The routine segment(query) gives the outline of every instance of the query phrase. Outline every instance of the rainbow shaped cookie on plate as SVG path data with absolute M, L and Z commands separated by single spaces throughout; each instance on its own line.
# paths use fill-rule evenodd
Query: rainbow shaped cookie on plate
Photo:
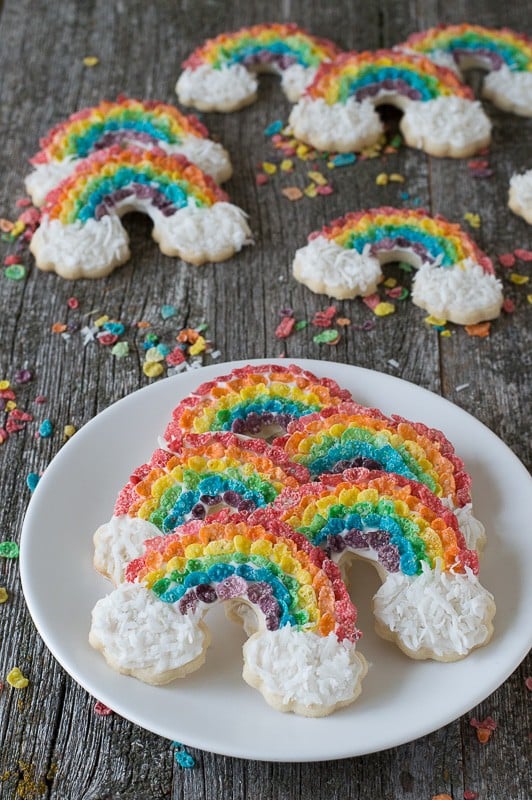
M 151 684 L 165 684 L 202 666 L 211 637 L 204 616 L 215 603 L 236 607 L 235 618 L 242 619 L 242 606 L 246 606 L 245 629 L 249 637 L 244 646 L 244 679 L 261 692 L 268 703 L 277 709 L 309 716 L 322 716 L 356 700 L 368 665 L 357 649 L 356 613 L 337 567 L 323 551 L 264 511 L 256 511 L 253 524 L 245 517 L 221 511 L 220 519 L 191 521 L 171 535 L 146 541 L 145 554 L 127 566 L 125 582 L 97 603 L 93 611 L 89 642 L 103 654 L 111 668 Z
M 455 514 L 468 547 L 478 551 L 485 543 L 484 525 L 472 514 L 471 479 L 452 445 L 440 431 L 395 415 L 387 416 L 377 409 L 369 409 L 350 401 L 333 408 L 328 408 L 290 423 L 287 434 L 273 443 L 282 448 L 293 461 L 307 468 L 313 480 L 329 473 L 340 473 L 348 469 L 362 467 L 367 469 L 394 473 L 407 479 L 421 483 L 437 497 Z
M 241 513 L 270 505 L 284 488 L 297 486 L 309 480 L 309 474 L 306 468 L 291 461 L 287 454 L 261 440 L 240 438 L 230 433 L 207 434 L 201 435 L 190 434 L 182 438 L 175 453 L 157 449 L 148 462 L 135 469 L 116 500 L 112 518 L 94 533 L 94 567 L 117 585 L 122 581 L 127 563 L 141 554 L 145 540 L 172 532 L 187 521 L 212 517 L 225 507 Z
M 478 554 L 467 547 L 455 516 L 426 486 L 396 474 L 358 468 L 334 475 L 324 475 L 319 480 L 294 490 L 286 489 L 275 501 L 273 509 L 280 519 L 315 545 L 321 546 L 337 562 L 346 564 L 349 556 L 363 559 L 375 565 L 383 584 L 373 598 L 377 633 L 393 641 L 411 658 L 451 661 L 465 657 L 475 648 L 486 644 L 492 636 L 495 605 L 492 595 L 478 581 Z
M 178 445 L 182 436 L 187 433 L 204 433 L 210 431 L 228 431 L 249 437 L 269 439 L 284 433 L 292 420 L 352 398 L 350 392 L 340 388 L 335 381 L 325 378 L 317 378 L 314 374 L 295 365 L 251 365 L 235 369 L 230 373 L 203 384 L 179 403 L 173 412 L 173 419 L 166 429 L 164 439 L 170 449 Z

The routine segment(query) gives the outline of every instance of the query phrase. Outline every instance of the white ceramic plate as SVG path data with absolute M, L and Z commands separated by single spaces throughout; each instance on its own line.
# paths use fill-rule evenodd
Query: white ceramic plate
M 494 640 L 462 661 L 449 664 L 413 661 L 374 634 L 370 606 L 380 581 L 370 565 L 359 562 L 351 576 L 351 594 L 359 609 L 359 625 L 365 633 L 359 647 L 371 664 L 360 698 L 351 706 L 323 719 L 308 719 L 274 711 L 241 679 L 243 631 L 225 619 L 222 609 L 215 608 L 206 616 L 214 635 L 206 663 L 199 671 L 167 687 L 153 687 L 113 672 L 87 642 L 92 607 L 111 587 L 92 567 L 92 533 L 111 516 L 115 498 L 134 467 L 148 459 L 176 403 L 199 384 L 247 362 L 221 364 L 160 381 L 115 403 L 74 435 L 48 467 L 31 499 L 22 531 L 20 564 L 23 587 L 29 610 L 44 641 L 67 672 L 92 695 L 128 719 L 160 735 L 196 747 L 230 756 L 273 761 L 314 761 L 360 755 L 395 746 L 431 732 L 465 713 L 496 689 L 521 661 L 532 644 L 530 620 L 532 544 L 532 480 L 524 467 L 500 439 L 476 419 L 444 399 L 403 380 L 360 368 L 328 362 L 293 360 L 318 375 L 331 377 L 353 393 L 355 400 L 441 428 L 453 442 L 473 477 L 474 512 L 486 524 L 488 543 L 481 562 L 481 581 L 495 596 L 497 607 Z

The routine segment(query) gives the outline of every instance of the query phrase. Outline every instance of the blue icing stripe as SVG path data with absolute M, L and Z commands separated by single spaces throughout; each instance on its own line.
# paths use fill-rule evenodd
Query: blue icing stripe
M 410 479 L 420 480 L 419 474 L 415 474 L 405 463 L 400 453 L 390 445 L 379 446 L 368 441 L 360 441 L 352 438 L 348 441 L 339 441 L 328 450 L 327 454 L 312 460 L 313 450 L 319 447 L 312 448 L 308 458 L 302 461 L 310 470 L 312 475 L 316 476 L 331 471 L 339 461 L 352 460 L 358 457 L 370 458 L 380 463 L 384 471 L 397 473 Z
M 488 39 L 480 39 L 477 41 L 472 41 L 466 36 L 451 40 L 445 47 L 438 46 L 437 50 L 443 50 L 447 52 L 453 52 L 457 49 L 462 49 L 474 52 L 478 50 L 486 50 L 501 57 L 512 71 L 521 71 L 525 68 L 515 59 L 515 49 L 499 41 L 495 42 Z
M 254 413 L 260 416 L 265 413 L 284 414 L 296 418 L 320 410 L 320 406 L 316 405 L 307 405 L 303 403 L 292 401 L 288 401 L 283 398 L 272 398 L 267 395 L 264 400 L 246 404 L 242 403 L 235 405 L 230 411 L 225 409 L 223 414 L 217 413 L 212 425 L 212 430 L 231 430 L 233 422 L 237 419 L 246 419 L 250 414 Z
M 428 80 L 422 75 L 414 71 L 395 67 L 385 67 L 375 68 L 371 66 L 365 69 L 362 69 L 360 74 L 350 79 L 347 75 L 342 81 L 342 86 L 340 96 L 340 101 L 345 102 L 347 98 L 357 94 L 358 91 L 374 84 L 382 84 L 385 80 L 400 81 L 405 83 L 420 94 L 420 101 L 426 101 L 438 97 L 440 93 L 436 88 L 432 88 Z
M 310 66 L 317 65 L 319 61 L 318 57 L 312 58 L 310 48 L 307 54 L 311 57 L 305 58 L 304 53 L 291 47 L 289 43 L 279 40 L 267 44 L 253 43 L 243 44 L 238 46 L 237 50 L 232 52 L 221 47 L 223 58 L 218 60 L 225 64 L 233 64 L 240 63 L 246 59 L 252 58 L 258 54 L 268 52 L 280 57 L 285 56 L 289 56 L 303 66 Z
M 145 134 L 156 140 L 172 143 L 183 141 L 171 135 L 165 127 L 159 127 L 150 120 L 134 119 L 110 119 L 100 123 L 92 123 L 90 129 L 79 135 L 73 135 L 69 144 L 69 153 L 75 153 L 81 157 L 86 157 L 97 148 L 94 146 L 102 139 L 105 134 L 125 130 L 133 131 Z
M 431 255 L 432 260 L 442 257 L 441 266 L 451 266 L 459 260 L 455 248 L 448 238 L 426 233 L 418 228 L 408 226 L 384 225 L 379 227 L 373 226 L 364 232 L 352 231 L 345 245 L 346 249 L 355 249 L 361 254 L 367 244 L 373 245 L 386 238 L 395 239 L 401 238 L 420 245 Z
M 202 480 L 194 490 L 183 491 L 162 523 L 162 530 L 166 533 L 170 532 L 188 520 L 193 507 L 199 502 L 202 495 L 216 496 L 227 491 L 233 491 L 243 498 L 253 503 L 255 507 L 261 507 L 267 505 L 268 501 L 258 492 L 248 488 L 244 482 L 231 479 L 226 479 L 215 475 Z

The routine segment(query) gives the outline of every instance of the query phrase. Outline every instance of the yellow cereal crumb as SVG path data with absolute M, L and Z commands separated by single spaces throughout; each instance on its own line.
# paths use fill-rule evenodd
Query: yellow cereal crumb
M 198 355 L 206 349 L 206 342 L 203 336 L 199 335 L 197 339 L 194 344 L 189 347 L 189 354 L 192 356 Z
M 164 367 L 161 363 L 153 362 L 145 362 L 143 365 L 143 371 L 146 376 L 151 378 L 155 377 L 159 377 L 164 371 Z
M 509 277 L 511 282 L 517 285 L 524 285 L 529 281 L 529 277 L 518 273 L 512 272 Z
M 21 671 L 18 667 L 14 667 L 8 674 L 6 678 L 7 682 L 14 688 L 18 689 L 22 689 L 27 687 L 30 681 L 23 675 Z
M 96 66 L 99 62 L 99 58 L 94 56 L 87 56 L 83 58 L 83 62 L 84 66 L 91 67 Z
M 376 177 L 375 182 L 378 185 L 387 185 L 388 183 L 389 178 L 387 174 L 385 173 L 381 173 Z
M 380 317 L 389 315 L 395 312 L 395 307 L 393 304 L 386 302 L 381 302 L 377 304 L 374 310 L 374 314 Z

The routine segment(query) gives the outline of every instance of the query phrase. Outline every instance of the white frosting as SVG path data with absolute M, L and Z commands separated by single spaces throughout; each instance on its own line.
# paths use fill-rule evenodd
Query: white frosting
M 318 236 L 296 252 L 293 267 L 293 273 L 295 278 L 316 293 L 326 294 L 337 299 L 353 298 L 360 295 L 365 296 L 375 291 L 382 274 L 379 260 L 368 254 L 361 254 L 353 249 L 347 249 L 324 237 Z
M 191 263 L 198 264 L 210 261 L 221 261 L 230 257 L 245 245 L 251 243 L 251 232 L 246 221 L 246 214 L 239 208 L 227 202 L 218 202 L 212 206 L 203 208 L 189 207 L 181 209 L 172 216 L 166 217 L 159 213 L 151 215 L 154 220 L 153 236 L 159 243 L 162 251 L 168 255 L 176 255 Z
M 208 644 L 203 629 L 198 624 L 202 611 L 182 615 L 175 605 L 162 602 L 150 590 L 139 584 L 123 583 L 106 597 L 98 601 L 92 612 L 92 623 L 89 638 L 91 645 L 102 652 L 109 664 L 116 670 L 155 683 L 176 677 L 171 671 L 179 670 L 200 657 Z
M 323 98 L 315 99 L 303 96 L 291 112 L 289 120 L 295 136 L 320 150 L 333 150 L 339 152 L 348 152 L 361 149 L 376 142 L 383 129 L 382 123 L 370 100 L 366 99 L 360 103 L 351 98 L 345 103 L 336 103 L 329 106 Z
M 442 96 L 425 102 L 413 101 L 406 107 L 400 126 L 407 144 L 437 156 L 445 156 L 462 157 L 476 152 L 489 144 L 491 135 L 491 123 L 478 102 L 455 96 Z
M 306 88 L 313 80 L 318 69 L 311 67 L 305 67 L 297 63 L 291 65 L 282 72 L 281 79 L 281 85 L 284 93 L 288 100 L 293 103 L 297 102 Z
M 110 521 L 99 527 L 93 536 L 94 546 L 94 565 L 97 570 L 112 580 L 116 586 L 124 580 L 124 570 L 129 562 L 141 556 L 144 551 L 143 544 L 145 540 L 161 535 L 161 531 L 149 521 L 137 517 L 121 516 L 112 516 Z
M 354 643 L 339 642 L 333 632 L 325 638 L 287 625 L 275 631 L 267 631 L 255 634 L 244 644 L 244 678 L 261 691 L 268 701 L 284 710 L 295 710 L 299 713 L 312 712 L 323 713 L 335 707 L 353 701 L 359 692 L 359 684 L 366 671 L 365 661 L 356 652 Z
M 490 73 L 485 77 L 483 85 L 483 95 L 491 100 L 494 104 L 503 109 L 527 117 L 532 116 L 532 71 L 511 71 L 506 64 L 499 69 Z
M 472 324 L 484 320 L 493 319 L 499 315 L 503 299 L 501 284 L 494 275 L 487 273 L 469 258 L 454 267 L 443 267 L 425 264 L 415 274 L 412 296 L 413 302 L 433 315 L 460 324 Z
M 521 216 L 530 224 L 532 224 L 532 170 L 529 170 L 522 174 L 516 174 L 512 176 L 510 183 L 509 206 L 515 213 Z
M 474 648 L 487 643 L 492 633 L 492 620 L 495 613 L 495 605 L 493 597 L 469 570 L 464 574 L 450 574 L 439 569 L 431 571 L 427 564 L 420 575 L 410 577 L 399 573 L 390 574 L 374 597 L 374 611 L 378 621 L 411 656 L 424 658 L 429 657 L 444 660 L 452 660 L 465 656 Z
M 128 235 L 117 215 L 106 215 L 99 222 L 92 218 L 84 224 L 78 221 L 70 225 L 65 225 L 57 219 L 50 220 L 45 214 L 38 229 L 32 237 L 30 248 L 40 269 L 47 271 L 53 270 L 63 277 L 73 279 L 84 277 L 97 278 L 108 274 L 112 267 L 125 262 L 130 256 Z
M 218 183 L 222 183 L 228 180 L 232 174 L 232 167 L 229 155 L 222 145 L 207 138 L 192 136 L 188 136 L 178 145 L 170 145 L 164 148 L 169 152 L 173 152 L 182 154 L 190 161 L 198 166 L 201 170 L 209 175 Z
M 46 163 L 35 165 L 33 171 L 25 177 L 25 187 L 27 192 L 30 196 L 34 205 L 38 207 L 42 206 L 48 193 L 58 185 L 64 179 L 69 176 L 79 162 L 76 158 L 68 157 L 61 161 L 51 161 Z
M 209 261 L 220 261 L 228 258 L 252 240 L 244 211 L 229 203 L 219 202 L 210 207 L 199 208 L 191 206 L 180 209 L 167 218 L 148 200 L 131 197 L 116 205 L 113 213 L 106 215 L 99 220 L 92 218 L 83 224 L 79 221 L 66 225 L 56 219 L 50 220 L 45 214 L 31 241 L 30 248 L 40 269 L 54 270 L 63 277 L 72 279 L 82 277 L 97 278 L 107 274 L 115 267 L 125 262 L 130 256 L 127 233 L 120 220 L 120 216 L 134 210 L 142 211 L 148 214 L 154 222 L 153 237 L 166 255 L 177 256 L 190 263 L 199 264 Z
M 486 538 L 484 525 L 472 514 L 472 504 L 469 503 L 462 507 L 453 509 L 461 531 L 465 539 L 467 547 L 478 552 L 483 548 Z
M 472 514 L 472 504 L 468 503 L 462 507 L 456 507 L 450 497 L 441 497 L 442 504 L 452 511 L 457 519 L 460 530 L 464 537 L 467 547 L 478 552 L 483 548 L 486 538 L 484 525 Z
M 256 76 L 240 64 L 224 66 L 220 69 L 214 69 L 206 64 L 194 69 L 187 68 L 183 71 L 176 84 L 176 91 L 180 102 L 185 105 L 192 106 L 204 111 L 231 111 L 253 102 L 256 97 L 258 82 Z

